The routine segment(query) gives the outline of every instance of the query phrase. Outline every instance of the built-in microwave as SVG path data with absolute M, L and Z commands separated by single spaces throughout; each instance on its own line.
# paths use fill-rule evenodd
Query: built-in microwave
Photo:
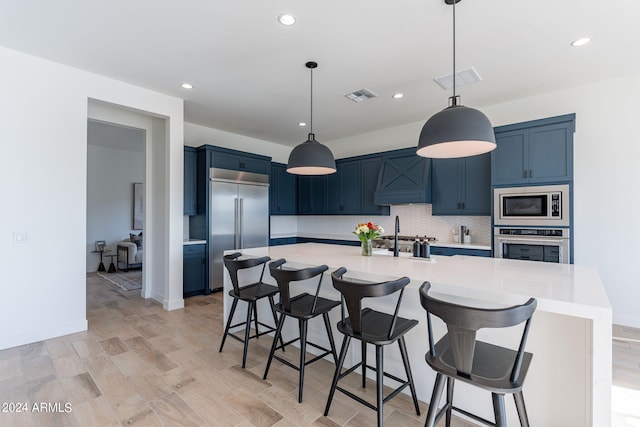
M 521 187 L 494 188 L 494 224 L 498 226 L 547 226 L 570 227 L 570 204 L 569 185 L 556 185 Z

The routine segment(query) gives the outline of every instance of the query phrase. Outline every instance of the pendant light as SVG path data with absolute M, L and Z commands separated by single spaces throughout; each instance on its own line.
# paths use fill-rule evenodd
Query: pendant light
M 446 4 L 453 6 L 453 95 L 449 99 L 449 106 L 431 117 L 424 125 L 420 135 L 417 150 L 417 154 L 424 157 L 437 158 L 457 158 L 477 155 L 489 152 L 496 148 L 495 136 L 489 120 L 481 111 L 460 105 L 460 96 L 456 94 L 456 81 L 455 4 L 461 0 L 444 0 Z
M 319 65 L 315 62 L 311 61 L 304 65 L 310 70 L 311 76 L 311 85 L 310 132 L 306 141 L 296 146 L 290 154 L 287 166 L 287 172 L 299 175 L 324 175 L 331 174 L 336 172 L 336 166 L 334 157 L 330 149 L 316 140 L 313 131 L 313 69 Z

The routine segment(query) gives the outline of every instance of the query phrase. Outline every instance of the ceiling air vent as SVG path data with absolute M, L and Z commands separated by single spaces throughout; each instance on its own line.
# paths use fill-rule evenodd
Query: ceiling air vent
M 473 67 L 456 72 L 456 86 L 458 87 L 478 82 L 482 79 Z M 433 80 L 445 90 L 451 89 L 453 86 L 453 74 L 449 74 L 435 79 Z
M 360 103 L 376 97 L 377 97 L 377 95 L 370 91 L 366 89 L 362 89 L 343 95 L 347 98 L 352 101 L 356 103 Z

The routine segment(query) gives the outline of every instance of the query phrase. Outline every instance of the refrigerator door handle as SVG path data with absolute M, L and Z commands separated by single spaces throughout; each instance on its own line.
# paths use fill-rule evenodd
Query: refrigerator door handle
M 239 233 L 238 233 L 239 203 L 239 199 L 235 197 L 234 202 L 234 249 L 239 249 L 238 241 L 238 237 Z
M 238 217 L 239 226 L 239 230 L 238 234 L 240 243 L 239 248 L 239 249 L 243 249 L 244 248 L 243 229 L 243 198 L 240 198 L 240 205 L 240 209 Z

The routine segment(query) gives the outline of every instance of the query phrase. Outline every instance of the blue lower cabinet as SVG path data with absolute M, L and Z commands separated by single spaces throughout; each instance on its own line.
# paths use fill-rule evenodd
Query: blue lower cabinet
M 362 244 L 358 241 L 343 240 L 333 239 L 309 238 L 307 237 L 297 237 L 297 243 L 319 243 L 339 245 L 352 246 L 359 246 Z
M 491 251 L 489 250 L 462 248 L 441 247 L 437 246 L 431 246 L 431 254 L 434 255 L 452 256 L 457 255 L 477 256 L 484 257 L 491 257 Z
M 206 275 L 206 248 L 204 244 L 200 244 L 196 245 L 187 245 L 183 246 L 183 297 L 188 297 L 203 294 L 205 293 L 206 281 L 205 273 Z
M 288 237 L 286 238 L 271 238 L 269 242 L 270 247 L 271 246 L 275 246 L 293 244 L 298 243 L 297 238 L 295 237 Z

